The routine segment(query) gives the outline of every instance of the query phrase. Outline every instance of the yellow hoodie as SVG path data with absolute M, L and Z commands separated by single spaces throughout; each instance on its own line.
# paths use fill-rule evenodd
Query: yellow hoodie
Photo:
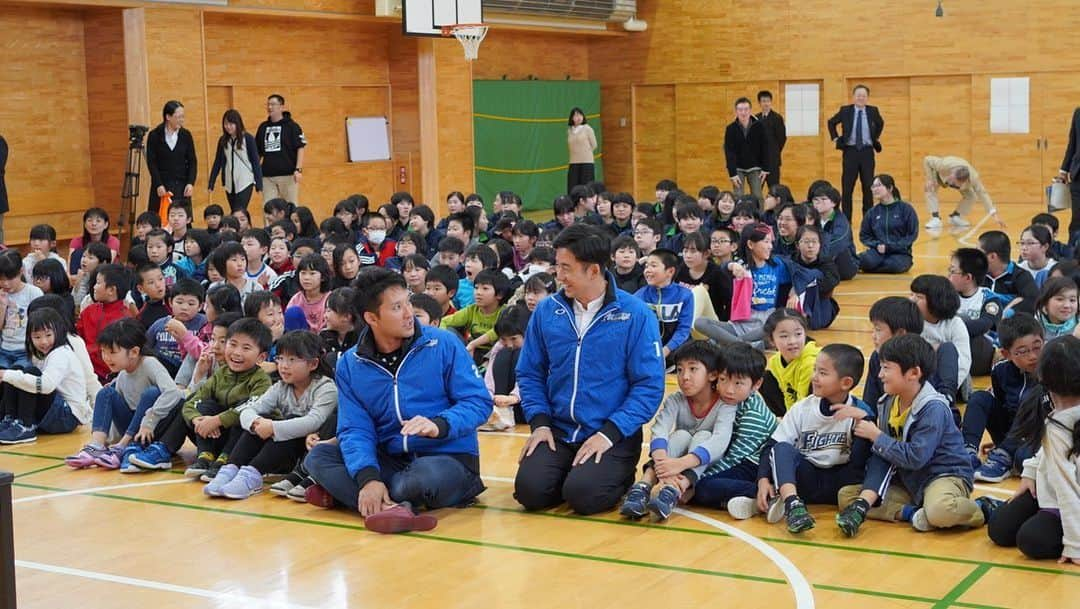
M 775 377 L 784 396 L 785 410 L 790 409 L 795 403 L 809 395 L 815 360 L 821 349 L 814 341 L 809 341 L 796 359 L 784 365 L 780 353 L 776 353 L 769 358 L 766 369 Z

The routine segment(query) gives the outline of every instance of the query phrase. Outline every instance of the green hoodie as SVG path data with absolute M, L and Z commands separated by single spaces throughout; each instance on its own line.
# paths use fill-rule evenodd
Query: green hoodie
M 239 415 L 237 408 L 252 398 L 257 398 L 267 391 L 272 384 L 269 376 L 257 365 L 249 370 L 237 373 L 230 370 L 226 364 L 217 368 L 211 377 L 204 382 L 184 403 L 182 414 L 189 426 L 194 418 L 201 416 L 196 407 L 199 402 L 205 399 L 212 399 L 227 409 L 219 415 L 222 426 L 227 428 L 239 423 Z

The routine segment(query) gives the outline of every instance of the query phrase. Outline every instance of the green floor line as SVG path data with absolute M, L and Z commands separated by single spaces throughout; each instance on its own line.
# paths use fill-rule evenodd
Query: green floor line
M 42 472 L 64 467 L 65 465 L 64 463 L 60 463 L 40 468 L 26 472 L 21 473 L 16 475 L 15 478 L 20 480 L 32 475 Z
M 945 595 L 943 599 L 934 605 L 933 609 L 947 609 L 974 585 L 991 569 L 990 565 L 982 564 L 977 567 L 967 576 Z
M 530 547 L 450 537 L 425 533 L 406 533 L 405 536 L 470 546 L 589 561 L 715 577 L 787 586 L 788 582 L 784 579 L 725 572 L 719 571 L 597 556 Z M 85 496 L 198 511 L 256 518 L 275 521 L 361 531 L 365 530 L 364 526 L 219 508 L 214 507 L 104 493 L 89 492 Z M 822 584 L 812 586 L 817 589 L 868 596 L 934 604 L 941 599 Z M 14 486 L 57 492 L 64 492 L 68 490 L 36 484 L 15 482 Z
M 46 455 L 30 453 L 16 452 L 8 450 L 0 450 L 0 456 L 9 455 L 31 458 L 63 461 L 66 458 L 53 455 Z M 173 468 L 168 470 L 154 470 L 154 472 L 162 472 L 172 474 L 184 474 L 184 469 Z
M 958 564 L 987 565 L 996 568 L 1080 577 L 1080 572 L 1057 570 L 1050 568 L 985 561 L 955 557 L 922 554 L 918 553 L 879 549 L 779 537 L 767 537 L 761 536 L 761 540 L 772 543 L 792 545 L 903 558 L 920 559 Z M 621 520 L 612 520 L 604 518 L 547 512 L 527 512 L 517 508 L 509 508 L 476 504 L 470 508 L 518 514 L 528 516 L 578 520 L 614 526 L 625 526 L 674 531 L 699 535 L 719 537 L 730 537 L 727 533 L 717 530 L 700 529 Z

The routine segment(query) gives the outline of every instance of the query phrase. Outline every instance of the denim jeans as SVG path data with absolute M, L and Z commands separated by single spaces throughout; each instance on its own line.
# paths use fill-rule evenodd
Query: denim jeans
M 161 390 L 156 387 L 149 387 L 142 394 L 135 410 L 131 410 L 126 400 L 113 386 L 107 386 L 100 390 L 96 397 L 92 423 L 92 431 L 109 434 L 113 425 L 121 435 L 135 435 L 138 431 L 144 415 L 153 405 L 161 394 Z
M 39 433 L 54 434 L 63 434 L 73 432 L 80 423 L 73 414 L 70 408 L 58 392 L 56 393 L 53 400 L 52 404 L 43 416 L 41 417 L 36 426 Z
M 690 502 L 714 508 L 723 508 L 731 498 L 740 496 L 749 497 L 757 496 L 757 473 L 758 465 L 748 460 L 744 460 L 733 467 L 717 474 L 700 479 L 695 487 L 695 494 Z
M 377 455 L 381 479 L 388 489 L 391 498 L 398 502 L 408 501 L 415 507 L 425 506 L 431 509 L 464 505 L 485 489 L 479 475 L 471 471 L 455 458 L 448 455 L 389 455 L 378 449 Z M 304 463 L 312 478 L 325 488 L 336 500 L 354 511 L 358 511 L 358 496 L 361 489 L 346 467 L 340 446 L 332 444 L 319 444 L 310 451 Z
M 31 366 L 31 362 L 25 350 L 12 350 L 0 349 L 0 369 L 23 369 Z

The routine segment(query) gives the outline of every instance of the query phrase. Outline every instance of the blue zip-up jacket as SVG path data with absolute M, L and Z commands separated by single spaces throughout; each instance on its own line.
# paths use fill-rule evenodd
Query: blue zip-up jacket
M 857 256 L 852 229 L 849 219 L 838 208 L 831 219 L 824 220 L 821 226 L 823 240 L 821 253 L 826 254 L 835 259 L 847 254 L 852 260 L 857 260 Z
M 404 346 L 404 353 L 396 374 L 392 374 L 374 359 L 374 343 L 369 328 L 362 329 L 357 344 L 339 357 L 336 368 L 336 383 L 339 389 L 337 437 L 347 470 L 361 487 L 370 480 L 379 479 L 378 449 L 392 455 L 466 454 L 479 456 L 477 428 L 487 420 L 491 411 L 491 398 L 472 360 L 458 337 L 447 331 L 417 324 L 414 338 Z M 425 416 L 439 427 L 439 437 L 404 436 L 400 433 L 403 423 L 416 416 Z
M 694 296 L 690 289 L 678 284 L 672 283 L 659 289 L 650 285 L 646 285 L 638 290 L 634 295 L 648 305 L 658 319 L 663 345 L 672 353 L 689 339 L 693 324 L 694 304 Z
M 993 396 L 996 403 L 1015 415 L 1027 395 L 1034 395 L 1031 390 L 1042 391 L 1037 380 L 1020 369 L 1009 360 L 1002 360 L 993 366 L 990 374 L 991 378 L 991 385 L 989 393 Z
M 913 244 L 918 237 L 919 225 L 917 214 L 914 208 L 904 201 L 897 200 L 891 203 L 874 205 L 866 214 L 862 222 L 860 232 L 860 240 L 868 249 L 876 249 L 879 244 L 885 244 L 886 248 L 885 255 L 900 254 L 911 256 Z
M 524 414 L 533 429 L 544 426 L 551 427 L 556 438 L 572 444 L 580 443 L 599 431 L 614 444 L 635 433 L 654 416 L 662 400 L 665 386 L 663 357 L 659 330 L 655 316 L 645 303 L 616 287 L 612 276 L 607 273 L 607 287 L 601 308 L 587 327 L 578 329 L 572 303 L 562 291 L 539 302 L 531 317 L 516 368 L 516 373 Z
M 922 505 L 925 487 L 932 481 L 941 477 L 952 476 L 962 478 L 970 490 L 973 486 L 973 469 L 960 431 L 955 424 L 946 398 L 937 392 L 927 381 L 915 398 L 899 438 L 892 437 L 888 422 L 896 397 L 890 395 L 883 398 L 878 407 L 878 426 L 883 432 L 873 443 L 871 452 L 891 465 L 889 472 L 877 490 L 882 497 L 892 476 L 897 475 L 913 499 L 914 505 Z

